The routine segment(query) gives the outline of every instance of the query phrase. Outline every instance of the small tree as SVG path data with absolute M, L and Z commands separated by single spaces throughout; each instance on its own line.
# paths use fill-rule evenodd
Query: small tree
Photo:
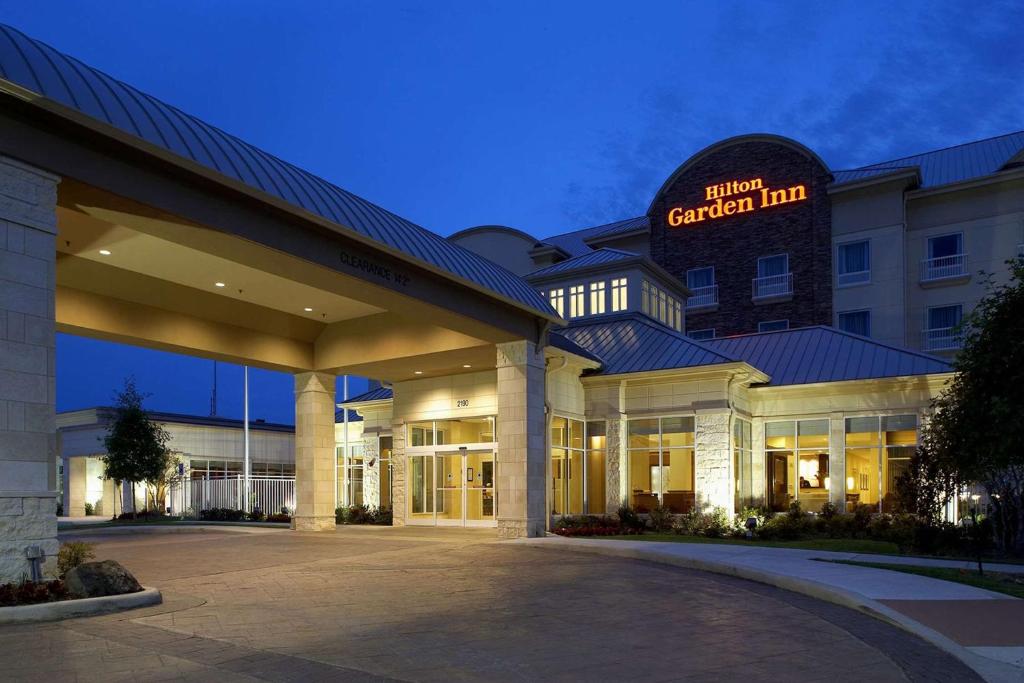
M 904 482 L 910 502 L 920 515 L 934 518 L 946 503 L 967 485 L 976 482 L 984 487 L 990 498 L 996 541 L 1004 552 L 1024 553 L 1024 418 L 1024 287 L 1024 258 L 1008 262 L 1011 278 L 1007 284 L 996 284 L 990 275 L 985 278 L 986 294 L 962 325 L 964 344 L 954 363 L 955 376 L 939 397 L 933 401 L 931 415 L 922 432 L 922 440 Z
M 137 516 L 135 501 L 135 482 L 158 482 L 169 467 L 170 454 L 166 446 L 169 436 L 163 428 L 150 420 L 142 405 L 145 398 L 136 388 L 134 378 L 126 378 L 123 390 L 116 395 L 116 415 L 104 440 L 106 454 L 103 459 L 105 470 L 104 476 L 117 482 L 131 481 L 133 517 Z

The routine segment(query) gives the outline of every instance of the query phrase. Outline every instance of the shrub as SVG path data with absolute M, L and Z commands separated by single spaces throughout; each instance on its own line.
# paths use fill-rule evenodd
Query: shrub
M 11 583 L 0 585 L 0 606 L 9 606 L 34 604 L 64 600 L 70 597 L 63 582 L 58 580 L 37 582 L 25 581 L 19 584 Z
M 734 520 L 724 508 L 717 507 L 709 512 L 702 512 L 698 510 L 693 510 L 677 517 L 673 528 L 676 533 L 684 535 L 701 536 L 716 538 L 731 535 L 734 530 Z
M 236 522 L 246 520 L 246 515 L 245 511 L 228 508 L 212 508 L 207 510 L 201 510 L 199 517 L 201 521 L 225 521 Z
M 618 509 L 616 514 L 619 524 L 624 530 L 628 530 L 629 532 L 642 533 L 646 525 L 643 519 L 640 518 L 638 513 L 629 504 L 623 504 Z
M 276 513 L 274 514 L 267 515 L 265 521 L 271 523 L 291 523 L 291 515 L 284 513 Z
M 90 516 L 94 515 L 94 505 L 87 501 L 84 505 L 84 513 L 86 516 Z
M 863 504 L 857 506 L 854 511 L 851 527 L 853 537 L 862 536 L 866 533 L 872 517 L 877 511 L 876 507 L 871 505 Z
M 786 516 L 793 521 L 798 521 L 803 519 L 805 515 L 802 509 L 801 501 L 795 500 L 790 503 Z
M 266 521 L 266 515 L 260 509 L 256 508 L 250 512 L 245 515 L 245 517 L 248 521 L 257 522 L 261 522 Z
M 61 545 L 58 552 L 57 563 L 58 574 L 61 578 L 69 571 L 89 560 L 95 558 L 94 548 L 94 544 L 80 541 L 71 541 Z
M 393 509 L 388 505 L 387 507 L 379 507 L 374 509 L 374 519 L 373 523 L 379 525 L 393 525 Z
M 648 512 L 648 522 L 652 530 L 656 532 L 664 532 L 669 531 L 673 528 L 674 514 L 669 508 L 660 503 Z
M 129 512 L 124 512 L 117 516 L 116 520 L 123 521 L 152 521 L 166 518 L 163 513 L 158 511 L 144 510 L 137 513 Z
M 747 530 L 746 524 L 748 519 L 753 518 L 756 520 L 755 531 L 763 527 L 771 514 L 763 507 L 745 507 L 735 516 L 734 523 L 734 528 L 737 533 L 741 534 L 745 534 Z
M 823 504 L 819 515 L 826 520 L 832 520 L 839 512 L 835 504 L 830 501 Z

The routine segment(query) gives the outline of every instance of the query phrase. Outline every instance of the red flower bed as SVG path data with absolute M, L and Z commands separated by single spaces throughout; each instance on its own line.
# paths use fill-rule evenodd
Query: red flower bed
M 568 537 L 589 536 L 604 536 L 635 535 L 643 532 L 613 526 L 609 526 L 587 525 L 588 526 L 554 528 L 554 533 Z
M 26 581 L 19 584 L 11 583 L 0 585 L 0 606 L 8 606 L 25 605 L 52 602 L 69 599 L 69 595 L 62 581 L 38 582 Z

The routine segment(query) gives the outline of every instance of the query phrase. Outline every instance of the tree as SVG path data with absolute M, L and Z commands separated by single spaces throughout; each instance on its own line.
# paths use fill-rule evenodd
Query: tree
M 104 440 L 106 454 L 103 458 L 106 478 L 114 480 L 118 485 L 125 481 L 131 482 L 133 506 L 133 517 L 137 515 L 135 503 L 135 482 L 155 483 L 161 479 L 169 466 L 170 454 L 166 446 L 169 436 L 163 428 L 151 421 L 142 404 L 146 397 L 138 392 L 133 378 L 129 377 L 125 381 L 123 390 L 116 395 L 116 415 Z
M 953 363 L 955 376 L 932 404 L 930 418 L 924 425 L 921 444 L 911 463 L 910 472 L 904 481 L 907 495 L 920 514 L 934 519 L 940 509 L 968 485 L 978 483 L 988 493 L 996 543 L 1004 552 L 1024 553 L 1024 369 L 1024 258 L 1008 262 L 1011 279 L 1005 284 L 997 284 L 991 276 L 984 276 L 986 293 L 975 309 L 962 323 L 963 347 Z

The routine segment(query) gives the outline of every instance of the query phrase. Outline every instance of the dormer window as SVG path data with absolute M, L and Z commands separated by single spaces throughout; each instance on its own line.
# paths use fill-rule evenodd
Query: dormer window
M 590 315 L 596 315 L 605 313 L 605 293 L 606 285 L 604 281 L 594 282 L 589 284 L 590 292 Z
M 550 290 L 549 297 L 550 304 L 559 315 L 560 317 L 564 317 L 564 288 L 559 288 Z
M 569 294 L 569 314 L 570 318 L 575 318 L 585 316 L 585 298 L 583 285 L 575 285 L 570 287 Z
M 617 278 L 611 280 L 611 308 L 612 312 L 619 312 L 627 310 L 628 295 L 627 288 L 627 278 Z

